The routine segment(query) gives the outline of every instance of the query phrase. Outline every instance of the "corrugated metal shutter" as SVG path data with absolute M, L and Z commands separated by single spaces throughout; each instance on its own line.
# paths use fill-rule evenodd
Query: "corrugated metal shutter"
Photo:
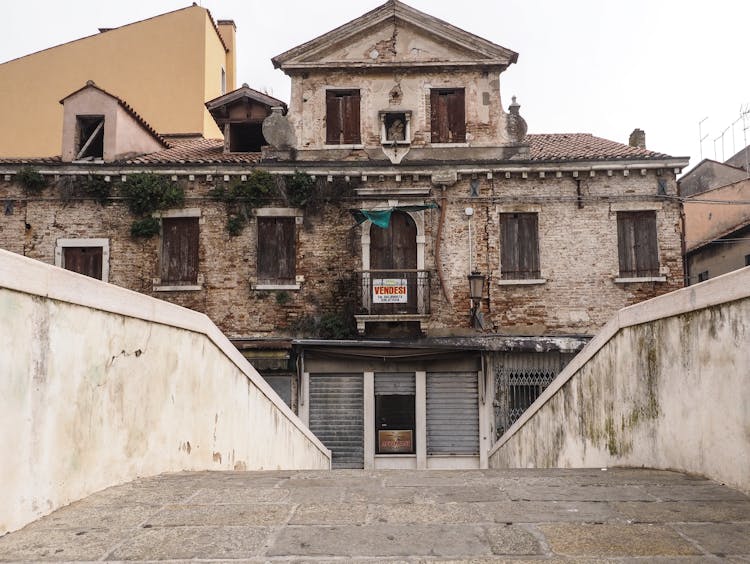
M 271 376 L 264 376 L 264 378 L 271 387 L 290 408 L 292 407 L 292 377 L 284 375 L 275 375 Z
M 414 373 L 375 373 L 375 395 L 415 395 L 415 377 Z
M 426 394 L 427 406 L 427 455 L 447 455 L 451 454 L 474 455 L 479 454 L 479 428 L 478 385 L 477 372 L 465 373 L 428 373 Z
M 309 378 L 309 428 L 332 452 L 332 468 L 364 468 L 364 426 L 363 403 L 363 374 L 336 374 L 332 375 L 318 374 L 311 374 Z

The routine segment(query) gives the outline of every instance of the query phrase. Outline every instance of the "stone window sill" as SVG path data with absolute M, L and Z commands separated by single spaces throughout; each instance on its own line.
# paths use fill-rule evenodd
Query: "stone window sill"
M 540 285 L 546 283 L 546 279 L 501 279 L 497 281 L 497 284 L 501 286 L 532 285 Z
M 300 284 L 256 284 L 254 287 L 255 290 L 300 290 L 301 287 Z
M 325 144 L 323 149 L 350 149 L 348 150 L 364 149 L 364 144 Z
M 619 277 L 614 279 L 615 283 L 622 284 L 631 283 L 666 282 L 666 276 L 657 276 L 655 277 L 645 277 L 623 278 Z
M 156 285 L 153 287 L 153 291 L 158 292 L 163 292 L 186 291 L 199 291 L 203 289 L 203 285 L 197 284 L 199 285 Z
M 429 145 L 436 148 L 467 148 L 471 146 L 468 142 L 450 143 L 445 143 L 433 142 Z

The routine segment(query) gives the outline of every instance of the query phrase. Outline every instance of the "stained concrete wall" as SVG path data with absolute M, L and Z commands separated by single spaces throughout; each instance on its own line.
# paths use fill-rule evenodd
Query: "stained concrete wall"
M 0 250 L 0 409 L 0 534 L 17 528 L 57 508 L 103 488 L 144 476 L 183 470 L 240 470 L 329 468 L 330 452 L 313 436 L 205 315 L 10 253 Z
M 565 467 L 642 466 L 698 473 L 750 493 L 750 309 L 750 267 L 621 310 L 555 380 L 532 407 L 508 431 L 490 451 L 490 467 Z

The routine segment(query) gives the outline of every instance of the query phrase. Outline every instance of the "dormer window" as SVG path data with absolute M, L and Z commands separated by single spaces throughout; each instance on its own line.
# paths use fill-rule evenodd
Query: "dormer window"
M 76 155 L 75 160 L 88 159 L 103 159 L 104 155 L 104 116 L 86 116 L 78 115 L 76 118 Z
M 380 111 L 381 135 L 381 143 L 384 145 L 393 145 L 410 144 L 411 134 L 410 126 L 411 124 L 411 112 L 405 111 Z

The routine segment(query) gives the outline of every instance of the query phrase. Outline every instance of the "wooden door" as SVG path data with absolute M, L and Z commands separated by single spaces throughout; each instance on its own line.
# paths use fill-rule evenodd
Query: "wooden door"
M 376 284 L 376 280 L 407 280 L 407 295 L 404 301 L 392 303 L 373 303 L 373 313 L 378 315 L 417 312 L 417 246 L 416 241 L 417 231 L 415 222 L 406 212 L 393 211 L 389 225 L 385 229 L 373 224 L 371 228 L 371 248 L 370 263 L 372 271 L 370 275 L 371 285 L 371 296 L 373 291 L 372 286 Z

